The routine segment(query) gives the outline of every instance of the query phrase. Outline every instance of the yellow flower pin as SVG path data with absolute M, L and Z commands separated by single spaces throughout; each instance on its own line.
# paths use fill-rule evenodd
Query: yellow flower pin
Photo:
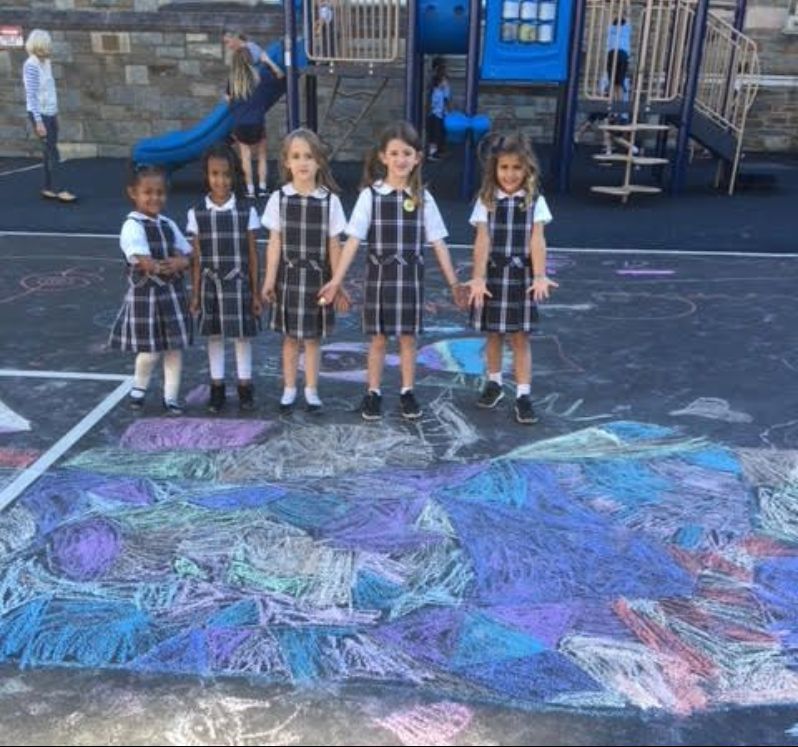
M 413 212 L 415 209 L 415 202 L 410 198 L 406 198 L 403 203 L 403 207 L 406 212 Z

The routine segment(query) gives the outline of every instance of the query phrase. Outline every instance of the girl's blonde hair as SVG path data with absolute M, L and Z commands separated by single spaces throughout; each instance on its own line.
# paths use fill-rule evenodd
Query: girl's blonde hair
M 255 68 L 251 63 L 251 55 L 247 47 L 241 47 L 234 52 L 232 56 L 231 67 L 229 78 L 229 89 L 230 95 L 233 100 L 243 100 L 249 98 L 258 84 L 260 78 Z
M 290 147 L 294 140 L 302 140 L 307 143 L 314 159 L 318 165 L 316 176 L 316 186 L 325 188 L 331 192 L 339 192 L 339 187 L 332 174 L 328 157 L 328 150 L 316 133 L 306 128 L 298 128 L 289 133 L 283 140 L 281 150 L 280 165 L 279 163 L 281 182 L 286 183 L 292 181 L 292 175 L 287 163 Z
M 369 153 L 366 158 L 361 187 L 372 186 L 375 182 L 386 179 L 387 173 L 386 168 L 380 159 L 380 154 L 385 153 L 388 145 L 392 140 L 398 140 L 410 146 L 419 154 L 423 152 L 422 142 L 415 128 L 407 122 L 399 122 L 384 128 L 380 134 L 378 143 Z M 417 207 L 423 203 L 423 186 L 421 168 L 421 158 L 410 174 L 408 181 L 408 185 L 412 194 L 412 199 Z
M 528 139 L 519 133 L 509 136 L 493 135 L 482 142 L 482 153 L 488 156 L 482 159 L 484 163 L 483 174 L 483 180 L 479 193 L 479 197 L 488 210 L 493 210 L 495 206 L 495 194 L 499 187 L 497 176 L 497 168 L 499 159 L 503 156 L 515 156 L 520 159 L 525 169 L 524 189 L 526 193 L 523 206 L 527 208 L 538 196 L 540 189 L 540 168 L 538 159 Z
M 52 40 L 50 35 L 47 31 L 40 29 L 35 29 L 30 32 L 25 44 L 25 48 L 28 54 L 31 55 L 46 57 L 52 55 Z

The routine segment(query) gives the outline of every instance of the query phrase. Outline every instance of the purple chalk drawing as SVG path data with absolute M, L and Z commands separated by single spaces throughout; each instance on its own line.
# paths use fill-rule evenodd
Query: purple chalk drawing
M 377 719 L 376 723 L 392 732 L 403 745 L 445 745 L 453 743 L 456 737 L 469 726 L 473 717 L 472 711 L 464 705 L 450 702 L 441 702 L 436 704 L 420 706 L 407 710 L 396 712 L 382 719 Z
M 200 384 L 193 388 L 186 396 L 185 400 L 188 405 L 195 406 L 205 405 L 209 399 L 210 389 L 209 385 L 205 384 Z
M 197 418 L 161 419 L 141 419 L 131 425 L 123 435 L 120 442 L 122 446 L 138 451 L 158 451 L 166 449 L 204 449 L 237 448 L 255 443 L 273 424 L 267 421 L 241 420 L 221 420 Z
M 54 532 L 50 539 L 49 550 L 49 558 L 53 571 L 70 579 L 78 581 L 88 581 L 100 578 L 111 568 L 121 549 L 121 539 L 116 528 L 110 521 L 100 518 L 93 518 L 87 521 L 61 527 Z
M 639 268 L 625 268 L 616 270 L 616 274 L 620 275 L 635 276 L 665 276 L 674 275 L 675 271 L 671 269 L 661 269 Z

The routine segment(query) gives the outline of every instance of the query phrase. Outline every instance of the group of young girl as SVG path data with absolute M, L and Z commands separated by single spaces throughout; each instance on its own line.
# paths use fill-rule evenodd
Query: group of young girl
M 206 195 L 188 211 L 186 238 L 173 221 L 161 214 L 166 198 L 165 174 L 157 167 L 143 166 L 132 171 L 127 190 L 134 207 L 121 229 L 120 244 L 128 265 L 128 289 L 111 333 L 110 347 L 137 353 L 130 406 L 141 409 L 157 359 L 164 357 L 164 408 L 170 415 L 183 412 L 178 398 L 182 349 L 191 344 L 195 316 L 199 333 L 207 338 L 211 381 L 208 410 L 219 413 L 225 403 L 224 339 L 234 339 L 240 409 L 254 409 L 251 338 L 257 334 L 264 303 L 272 307 L 271 328 L 282 335 L 283 390 L 279 411 L 289 414 L 296 403 L 300 348 L 304 353 L 304 400 L 308 412 L 321 412 L 318 384 L 322 340 L 333 332 L 335 313 L 348 310 L 352 302 L 342 283 L 361 243 L 366 241 L 363 330 L 369 338 L 367 385 L 360 412 L 367 422 L 382 418 L 382 380 L 388 337 L 398 337 L 401 381 L 399 407 L 402 418 L 415 421 L 423 414 L 414 391 L 417 336 L 423 332 L 424 294 L 424 243 L 430 243 L 457 307 L 470 308 L 473 327 L 486 333 L 486 381 L 477 405 L 492 409 L 503 399 L 502 354 L 506 337 L 513 352 L 516 387 L 514 418 L 523 425 L 536 422 L 530 394 L 531 362 L 529 335 L 537 318 L 536 302 L 545 300 L 556 283 L 547 277 L 544 226 L 552 217 L 540 191 L 538 162 L 524 137 L 494 138 L 485 167 L 485 176 L 470 221 L 476 229 L 471 280 L 459 283 L 445 240 L 448 234 L 435 200 L 421 181 L 422 144 L 414 128 L 403 122 L 385 129 L 366 164 L 363 188 L 347 223 L 321 140 L 311 130 L 299 129 L 285 137 L 280 158 L 282 187 L 271 195 L 261 218 L 243 197 L 240 159 L 228 145 L 214 146 L 203 158 Z M 260 288 L 255 233 L 261 224 L 269 230 L 264 279 Z M 190 268 L 192 278 L 190 299 L 183 277 Z M 342 247 L 339 235 L 349 236 Z

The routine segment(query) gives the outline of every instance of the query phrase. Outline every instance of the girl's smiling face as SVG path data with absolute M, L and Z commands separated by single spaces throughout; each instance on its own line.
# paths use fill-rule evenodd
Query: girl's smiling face
M 501 190 L 507 194 L 511 195 L 523 187 L 529 175 L 520 156 L 513 154 L 505 154 L 499 156 L 496 165 L 496 181 Z
M 128 188 L 128 194 L 138 212 L 151 217 L 157 217 L 162 210 L 166 199 L 166 188 L 164 176 L 152 174 L 140 177 L 134 185 Z
M 413 146 L 399 139 L 391 139 L 386 145 L 384 150 L 379 153 L 380 162 L 387 168 L 387 181 L 392 182 L 406 183 L 413 171 L 420 164 L 421 154 Z

